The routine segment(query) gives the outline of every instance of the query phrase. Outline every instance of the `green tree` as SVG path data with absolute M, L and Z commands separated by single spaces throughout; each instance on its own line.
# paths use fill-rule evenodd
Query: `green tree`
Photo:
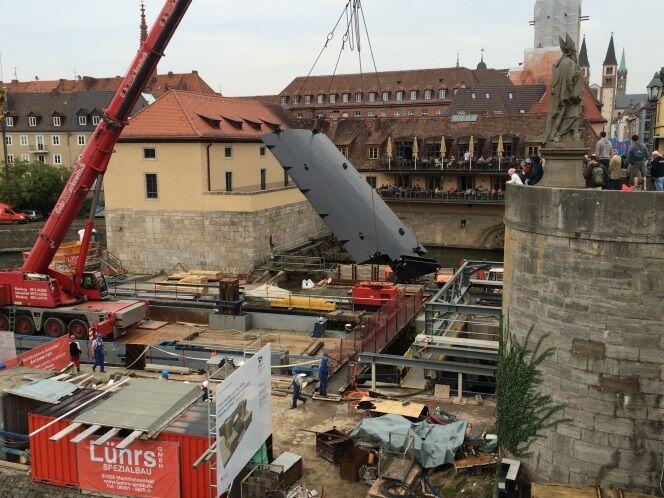
M 46 213 L 50 212 L 60 195 L 71 173 L 71 168 L 61 167 L 55 167 L 38 161 L 28 162 L 19 160 L 9 166 L 10 174 L 8 185 L 4 174 L 0 176 L 0 200 L 8 203 L 17 209 L 34 209 Z
M 532 329 L 531 327 L 522 346 L 508 330 L 501 331 L 496 377 L 497 421 L 498 437 L 502 448 L 517 458 L 525 458 L 531 455 L 528 450 L 531 443 L 542 436 L 541 430 L 566 421 L 568 419 L 556 419 L 556 414 L 564 409 L 564 405 L 554 402 L 550 395 L 542 395 L 538 389 L 542 383 L 542 375 L 537 367 L 547 358 L 553 355 L 556 350 L 549 348 L 540 353 L 542 344 L 550 334 L 544 334 L 536 344 L 533 350 L 527 349 Z

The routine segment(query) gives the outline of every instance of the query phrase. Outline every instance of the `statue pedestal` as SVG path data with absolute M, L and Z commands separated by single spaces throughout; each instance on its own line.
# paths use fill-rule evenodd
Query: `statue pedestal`
M 585 180 L 583 176 L 583 160 L 588 151 L 581 142 L 549 142 L 540 151 L 542 157 L 546 159 L 544 167 L 544 174 L 542 179 L 536 186 L 570 188 L 585 188 Z

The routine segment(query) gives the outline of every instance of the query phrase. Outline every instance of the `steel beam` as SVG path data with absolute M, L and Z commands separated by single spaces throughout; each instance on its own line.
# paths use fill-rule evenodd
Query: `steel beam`
M 444 313 L 454 313 L 481 316 L 491 316 L 500 317 L 502 313 L 502 308 L 495 306 L 488 306 L 468 304 L 436 303 L 429 301 L 425 306 L 425 310 L 430 312 L 433 311 Z
M 490 361 L 497 361 L 498 351 L 494 350 L 478 349 L 455 347 L 440 345 L 414 343 L 413 346 L 420 349 L 423 352 L 450 356 L 462 358 L 476 359 Z
M 472 364 L 448 361 L 444 361 L 421 358 L 407 358 L 395 355 L 361 352 L 358 357 L 358 362 L 362 363 L 388 365 L 401 367 L 420 368 L 429 370 L 450 372 L 468 374 L 495 376 L 496 367 L 491 365 Z

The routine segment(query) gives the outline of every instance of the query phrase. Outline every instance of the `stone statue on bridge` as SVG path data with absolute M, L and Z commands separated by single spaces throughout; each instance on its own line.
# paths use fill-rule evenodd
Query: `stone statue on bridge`
M 555 64 L 551 82 L 548 109 L 547 125 L 543 142 L 547 144 L 551 142 L 577 142 L 581 139 L 579 128 L 583 113 L 582 103 L 585 91 L 583 71 L 578 67 L 578 57 L 574 41 L 567 35 L 565 41 L 560 37 L 560 46 L 562 53 L 560 60 Z

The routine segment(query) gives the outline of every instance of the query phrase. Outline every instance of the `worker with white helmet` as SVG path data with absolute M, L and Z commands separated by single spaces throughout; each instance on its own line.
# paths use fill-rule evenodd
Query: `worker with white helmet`
M 303 373 L 299 373 L 294 376 L 292 383 L 293 387 L 293 394 L 291 410 L 297 408 L 297 400 L 302 401 L 304 405 L 307 400 L 301 394 L 302 385 L 303 381 L 306 376 L 307 375 Z

